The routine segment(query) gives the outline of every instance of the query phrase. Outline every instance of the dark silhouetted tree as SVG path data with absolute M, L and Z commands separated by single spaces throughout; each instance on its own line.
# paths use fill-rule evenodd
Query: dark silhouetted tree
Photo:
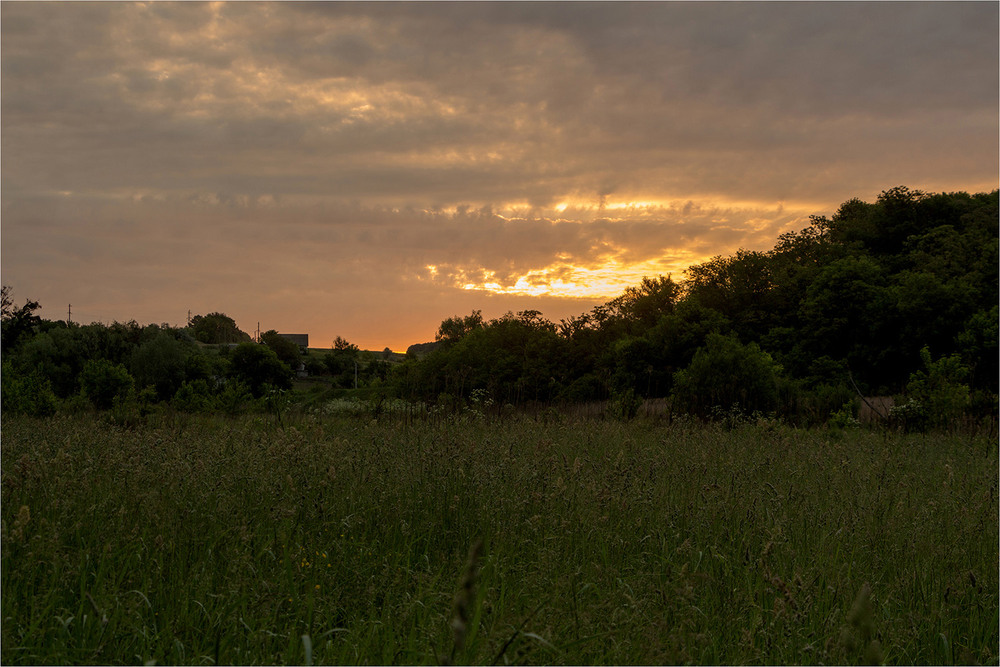
M 264 395 L 267 388 L 284 389 L 290 389 L 292 385 L 292 374 L 290 368 L 280 361 L 274 351 L 263 345 L 248 342 L 239 344 L 232 352 L 230 356 L 230 372 L 231 376 L 245 383 L 249 388 L 254 397 L 258 398 Z
M 18 308 L 13 307 L 12 290 L 11 286 L 3 285 L 2 290 L 2 306 L 0 314 L 0 347 L 5 353 L 17 347 L 23 338 L 32 333 L 40 322 L 40 317 L 34 314 L 40 307 L 39 302 L 28 299 L 22 307 Z
M 247 342 L 251 340 L 250 336 L 238 328 L 234 320 L 223 313 L 216 312 L 204 316 L 198 315 L 193 317 L 188 327 L 194 338 L 200 342 L 208 344 L 229 344 Z

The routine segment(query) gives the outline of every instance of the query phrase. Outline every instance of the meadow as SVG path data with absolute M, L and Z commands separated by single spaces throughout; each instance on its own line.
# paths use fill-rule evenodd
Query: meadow
M 996 437 L 830 429 L 798 430 L 768 421 L 721 426 L 688 421 L 570 419 L 553 414 L 495 420 L 474 416 L 411 421 L 365 416 L 198 416 L 177 413 L 122 427 L 97 414 L 4 418 L 2 429 L 2 663 L 7 664 L 275 664 L 493 664 L 866 663 L 907 664 L 998 663 L 998 450 Z

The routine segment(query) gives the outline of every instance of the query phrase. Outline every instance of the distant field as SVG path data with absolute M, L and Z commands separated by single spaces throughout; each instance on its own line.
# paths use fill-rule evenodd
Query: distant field
M 325 348 L 307 347 L 306 352 L 310 355 L 321 358 L 331 352 L 331 348 Z M 403 361 L 406 357 L 405 351 L 403 352 L 394 352 L 389 355 L 388 361 L 399 362 Z M 384 350 L 363 350 L 362 353 L 369 353 L 373 355 L 378 359 L 383 359 Z
M 358 417 L 296 418 L 291 427 L 257 415 L 232 419 L 176 415 L 128 431 L 95 417 L 4 418 L 2 445 L 2 663 L 7 664 L 122 663 L 561 663 L 570 664 L 785 663 L 996 664 L 998 660 L 998 447 L 994 438 L 795 430 L 773 425 L 749 425 L 730 430 L 681 422 L 668 428 L 640 421 L 447 420 L 406 425 Z

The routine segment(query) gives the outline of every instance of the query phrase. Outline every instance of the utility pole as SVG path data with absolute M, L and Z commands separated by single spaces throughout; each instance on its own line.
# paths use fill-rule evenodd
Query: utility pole
M 189 308 L 187 315 L 187 326 L 190 327 L 191 321 L 191 311 Z
M 68 307 L 68 313 L 67 320 L 67 324 L 70 324 L 71 322 L 71 304 L 69 304 Z

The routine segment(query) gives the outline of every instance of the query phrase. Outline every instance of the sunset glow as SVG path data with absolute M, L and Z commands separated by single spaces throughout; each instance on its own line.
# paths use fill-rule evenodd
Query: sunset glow
M 608 300 L 622 294 L 626 288 L 639 283 L 644 276 L 673 275 L 678 277 L 692 262 L 690 257 L 684 258 L 679 257 L 672 260 L 660 260 L 628 265 L 613 261 L 600 266 L 584 267 L 566 263 L 559 263 L 539 269 L 533 269 L 511 280 L 499 281 L 494 271 L 484 271 L 482 276 L 477 282 L 462 282 L 460 278 L 456 283 L 462 290 L 487 292 L 500 295 L 543 296 Z
M 442 319 L 477 308 L 494 317 L 508 310 L 538 309 L 553 320 L 584 312 L 651 275 L 682 277 L 688 266 L 744 248 L 766 251 L 781 233 L 800 229 L 853 197 L 869 200 L 897 184 L 928 191 L 988 191 L 997 187 L 997 3 L 77 3 L 5 2 L 2 10 L 2 271 L 16 298 L 38 299 L 44 318 L 61 319 L 71 302 L 77 321 L 183 322 L 192 313 L 226 312 L 243 328 L 303 332 L 325 346 L 337 335 L 375 351 L 430 340 Z

